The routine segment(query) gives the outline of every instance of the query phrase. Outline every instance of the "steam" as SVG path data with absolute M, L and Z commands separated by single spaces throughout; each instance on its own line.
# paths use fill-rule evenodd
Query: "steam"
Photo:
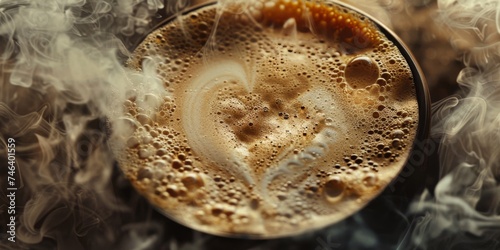
M 162 95 L 163 88 L 155 72 L 157 58 L 145 59 L 144 64 L 145 70 L 141 73 L 126 70 L 120 58 L 127 56 L 128 52 L 120 37 L 139 35 L 147 31 L 153 13 L 164 7 L 162 2 L 156 1 L 53 0 L 33 1 L 0 1 L 0 60 L 1 92 L 0 107 L 1 161 L 7 163 L 6 138 L 14 138 L 16 142 L 17 177 L 16 218 L 17 228 L 16 243 L 0 243 L 1 249 L 15 249 L 34 246 L 61 249 L 84 249 L 109 246 L 120 234 L 106 224 L 115 214 L 130 209 L 117 198 L 112 189 L 113 160 L 107 142 L 109 138 L 121 139 L 126 137 L 130 129 L 124 121 L 122 104 L 129 98 L 134 98 L 145 108 L 154 109 L 155 104 L 148 101 L 148 95 Z M 2 170 L 2 191 L 7 188 L 3 180 L 7 179 Z M 2 216 L 1 223 L 5 225 L 9 216 Z M 6 207 L 0 207 L 1 214 L 6 214 Z M 87 240 L 86 235 L 92 239 L 92 243 Z
M 500 2 L 468 0 L 462 1 L 442 0 L 438 2 L 440 21 L 449 29 L 454 47 L 463 54 L 464 68 L 459 75 L 457 81 L 460 87 L 459 94 L 435 104 L 433 110 L 433 125 L 431 130 L 434 136 L 441 138 L 440 155 L 440 180 L 435 189 L 434 194 L 427 192 L 422 195 L 421 200 L 412 206 L 412 211 L 421 214 L 412 231 L 412 243 L 420 248 L 438 248 L 451 249 L 457 244 L 467 249 L 497 249 L 500 234 L 499 195 L 500 154 L 496 146 L 500 138 L 500 117 L 499 113 L 500 87 L 500 18 Z

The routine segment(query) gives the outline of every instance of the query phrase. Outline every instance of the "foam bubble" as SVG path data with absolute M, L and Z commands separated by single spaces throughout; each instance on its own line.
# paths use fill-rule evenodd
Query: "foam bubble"
M 324 185 L 324 192 L 326 197 L 329 202 L 336 202 L 340 200 L 341 196 L 344 192 L 346 187 L 345 188 L 345 184 L 339 176 L 334 176 L 330 178 L 329 178 Z
M 375 62 L 371 58 L 367 56 L 359 56 L 349 61 L 346 67 L 345 74 L 346 81 L 354 88 L 364 88 L 375 83 L 379 77 L 379 68 Z

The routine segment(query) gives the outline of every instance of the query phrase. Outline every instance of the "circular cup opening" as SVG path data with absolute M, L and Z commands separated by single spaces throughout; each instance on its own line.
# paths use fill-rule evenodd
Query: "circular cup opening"
M 372 121 L 372 126 L 365 131 L 368 138 L 373 139 L 365 149 L 370 147 L 371 152 L 369 157 L 349 151 L 340 159 L 328 163 L 331 170 L 327 171 L 318 166 L 305 170 L 301 169 L 310 156 L 313 161 L 318 158 L 324 159 L 328 157 L 324 156 L 315 158 L 314 153 L 327 155 L 331 152 L 320 145 L 329 144 L 328 140 L 334 136 L 341 137 L 346 131 L 336 128 L 341 126 L 334 120 L 342 116 L 342 112 L 330 111 L 328 107 L 316 108 L 322 104 L 314 103 L 314 99 L 320 99 L 325 96 L 319 92 L 296 85 L 288 86 L 286 81 L 280 81 L 280 77 L 264 76 L 252 76 L 256 78 L 275 81 L 286 87 L 277 91 L 281 94 L 280 98 L 270 97 L 274 91 L 259 90 L 259 98 L 253 99 L 252 95 L 244 95 L 248 102 L 243 102 L 237 98 L 230 98 L 236 93 L 248 92 L 252 93 L 255 83 L 245 83 L 244 87 L 221 89 L 215 91 L 225 105 L 219 105 L 219 112 L 230 116 L 216 120 L 227 128 L 223 132 L 231 131 L 231 140 L 239 140 L 248 144 L 260 140 L 265 143 L 275 143 L 271 140 L 266 140 L 266 133 L 277 134 L 266 124 L 262 125 L 259 116 L 266 117 L 267 113 L 276 111 L 276 117 L 267 122 L 276 126 L 285 126 L 285 122 L 293 121 L 294 115 L 298 118 L 308 110 L 318 111 L 327 109 L 331 116 L 322 118 L 318 124 L 310 123 L 309 126 L 314 127 L 311 131 L 305 130 L 292 131 L 294 127 L 300 127 L 302 123 L 298 122 L 289 126 L 290 134 L 306 137 L 318 130 L 317 135 L 310 138 L 314 145 L 298 147 L 298 149 L 290 151 L 294 158 L 287 162 L 283 160 L 275 162 L 278 166 L 284 162 L 287 167 L 271 169 L 271 171 L 280 172 L 267 179 L 267 175 L 256 175 L 262 179 L 256 178 L 255 172 L 244 171 L 240 172 L 226 169 L 219 169 L 213 173 L 195 165 L 197 150 L 203 150 L 208 153 L 201 157 L 205 157 L 203 162 L 213 162 L 218 156 L 223 155 L 222 165 L 230 165 L 225 159 L 231 158 L 231 154 L 218 151 L 217 147 L 197 144 L 189 145 L 190 150 L 179 153 L 165 161 L 152 161 L 147 164 L 156 164 L 162 168 L 146 168 L 141 166 L 128 169 L 126 162 L 119 162 L 122 169 L 131 180 L 138 191 L 144 196 L 163 214 L 171 219 L 196 230 L 221 236 L 263 239 L 291 236 L 318 229 L 343 221 L 343 223 L 352 223 L 353 216 L 374 217 L 373 211 L 380 209 L 384 200 L 401 197 L 408 201 L 423 188 L 421 180 L 425 174 L 425 154 L 421 153 L 424 148 L 428 134 L 430 114 L 430 99 L 424 78 L 418 65 L 410 52 L 399 38 L 383 25 L 368 15 L 344 4 L 326 1 L 318 5 L 312 4 L 308 1 L 295 1 L 305 7 L 309 8 L 310 15 L 301 15 L 296 14 L 299 8 L 294 7 L 293 2 L 282 1 L 283 6 L 270 7 L 265 4 L 259 7 L 271 9 L 267 13 L 262 8 L 262 13 L 251 13 L 255 9 L 239 6 L 234 8 L 225 6 L 222 13 L 221 6 L 215 2 L 206 3 L 190 8 L 178 15 L 166 19 L 147 36 L 135 49 L 133 57 L 138 58 L 155 54 L 154 49 L 148 51 L 147 47 L 167 46 L 172 55 L 168 55 L 165 64 L 170 65 L 164 79 L 169 78 L 169 74 L 176 75 L 181 71 L 184 64 L 193 64 L 193 58 L 198 58 L 200 61 L 198 66 L 202 73 L 196 73 L 189 77 L 191 82 L 199 82 L 201 78 L 210 80 L 194 86 L 197 88 L 185 88 L 181 97 L 185 101 L 169 105 L 181 110 L 185 107 L 190 107 L 184 110 L 192 113 L 201 110 L 205 110 L 209 103 L 195 103 L 199 100 L 214 98 L 199 90 L 204 90 L 216 87 L 220 84 L 237 84 L 241 81 L 245 81 L 249 68 L 234 64 L 228 59 L 250 63 L 242 57 L 235 56 L 236 52 L 231 49 L 233 44 L 227 41 L 222 48 L 218 45 L 224 43 L 224 39 L 218 40 L 224 33 L 218 34 L 218 30 L 228 29 L 224 32 L 236 32 L 228 25 L 232 22 L 224 22 L 223 18 L 232 18 L 238 16 L 232 23 L 242 22 L 246 25 L 239 25 L 239 31 L 248 26 L 248 31 L 242 32 L 237 39 L 243 49 L 245 44 L 259 44 L 258 40 L 240 35 L 255 32 L 259 34 L 268 32 L 272 38 L 280 41 L 272 45 L 281 46 L 273 52 L 282 50 L 286 53 L 300 54 L 293 60 L 287 60 L 286 62 L 295 63 L 301 59 L 300 52 L 294 50 L 309 47 L 307 39 L 301 40 L 301 36 L 309 35 L 308 39 L 317 39 L 317 45 L 321 49 L 313 53 L 333 58 L 332 61 L 338 60 L 336 67 L 325 67 L 321 70 L 337 75 L 330 81 L 336 85 L 337 91 L 344 91 L 354 99 L 359 97 L 359 101 L 352 101 L 353 108 L 357 105 L 366 105 L 377 109 L 368 111 L 370 118 L 374 121 L 378 119 L 386 119 L 381 122 L 393 126 L 390 130 L 382 131 Z M 307 215 L 301 215 L 299 219 L 294 218 L 294 213 L 300 214 L 311 207 L 292 209 L 298 204 L 302 204 L 315 200 L 321 200 L 321 209 L 326 210 L 330 209 L 325 204 L 330 204 L 331 208 L 343 202 L 350 203 L 342 208 L 346 209 L 350 208 L 351 212 L 345 212 L 341 218 L 337 216 L 321 218 L 325 212 L 319 211 L 314 213 L 322 219 L 314 219 Z M 202 119 L 195 119 L 190 116 L 177 116 L 170 114 L 175 118 L 181 129 L 191 129 L 199 134 L 211 126 Z M 405 87 L 398 87 L 394 77 L 390 73 L 397 73 L 389 65 L 399 63 L 404 66 L 401 72 L 412 79 L 412 84 Z M 378 183 L 377 171 L 373 164 L 389 162 L 381 167 L 390 168 L 393 161 L 398 162 L 396 169 L 390 173 L 391 178 L 383 183 Z M 298 82 L 314 79 L 315 75 L 301 68 L 304 64 L 298 64 L 294 66 L 295 71 L 291 71 L 281 75 L 298 75 Z M 268 187 L 272 186 L 273 198 L 268 200 L 258 196 L 247 195 L 262 186 L 261 180 L 267 181 Z M 398 95 L 408 95 L 409 91 L 412 96 L 411 100 L 403 101 L 414 101 L 414 106 L 408 106 L 414 110 L 413 115 L 403 110 L 396 110 L 395 106 L 405 105 L 398 103 Z M 365 187 L 378 187 L 366 192 L 371 194 L 367 197 L 358 198 L 354 191 L 345 191 L 355 189 L 355 185 L 345 181 L 347 179 Z M 186 60 L 181 60 L 182 56 L 174 55 L 177 49 L 181 50 L 191 46 L 201 49 Z M 324 24 L 323 20 L 315 19 L 315 16 L 328 15 L 333 10 L 337 24 Z M 291 109 L 284 106 L 282 97 L 288 94 L 301 100 L 301 102 L 295 102 Z M 373 101 L 366 103 L 365 96 L 373 99 L 371 93 L 392 92 L 398 92 L 391 97 L 380 93 Z M 260 220 L 264 228 L 255 229 L 259 223 L 254 223 L 252 227 L 238 226 L 246 223 L 250 220 Z M 235 144 L 231 146 L 238 152 L 247 155 L 255 149 L 242 148 Z M 210 202 L 211 195 L 218 192 L 224 192 L 225 198 L 215 197 L 223 202 Z M 286 203 L 291 196 L 295 199 L 301 195 L 305 197 L 309 195 L 313 197 L 294 203 Z M 167 155 L 174 150 L 175 145 L 158 154 L 161 148 L 155 146 L 156 154 Z M 171 139 L 173 129 L 168 128 L 157 132 Z M 234 183 L 240 182 L 252 187 L 244 191 L 241 185 L 236 185 L 232 188 L 223 188 Z M 147 158 L 148 152 L 137 149 L 134 153 L 140 158 Z M 207 62 L 206 57 L 216 54 L 223 55 L 220 59 Z M 379 58 L 390 52 L 397 53 L 395 59 Z M 150 129 L 159 121 L 148 121 L 144 118 L 141 124 L 148 124 Z M 364 165 L 374 171 L 356 175 L 358 169 L 365 169 Z M 127 63 L 133 67 L 140 68 L 141 59 L 135 62 L 132 60 Z M 271 225 L 265 225 L 269 217 L 280 217 Z M 292 48 L 286 42 L 295 39 L 300 44 Z M 273 181 L 288 185 L 290 189 L 286 189 L 279 185 L 271 185 Z M 280 152 L 282 158 L 286 160 L 286 153 L 280 151 L 277 155 L 269 154 L 273 157 L 278 158 Z M 400 153 L 403 157 L 395 156 L 399 152 L 390 152 L 402 147 L 406 148 Z M 217 72 L 215 76 L 206 70 L 207 67 L 213 67 Z M 184 199 L 183 205 L 186 210 L 177 208 L 180 199 Z M 167 169 L 174 174 L 159 173 L 158 169 Z M 274 203 L 265 209 L 259 210 L 263 203 Z M 283 180 L 283 175 L 303 171 L 302 175 L 292 174 Z M 354 205 L 345 200 L 359 200 L 360 205 Z M 376 220 L 367 218 L 367 224 L 380 223 Z M 274 136 L 284 142 L 288 142 L 286 136 Z M 192 141 L 200 138 L 186 136 L 185 141 Z M 252 109 L 245 109 L 250 105 L 258 107 L 258 113 Z M 201 34 L 193 33 L 194 28 L 187 28 L 182 26 L 196 27 Z M 290 190 L 299 185 L 297 196 Z M 248 210 L 255 216 L 237 213 Z M 355 178 L 347 178 L 347 171 L 358 177 Z M 405 209 L 409 202 L 404 202 L 398 209 Z M 317 176 L 312 183 L 306 179 L 310 176 Z M 388 100 L 399 104 L 394 106 L 387 105 Z M 208 139 L 215 138 L 204 134 L 201 138 Z M 327 130 L 329 122 L 336 125 L 331 125 L 334 129 Z M 331 27 L 339 29 L 330 35 Z M 219 227 L 220 223 L 231 224 L 226 227 Z M 276 148 L 287 147 L 287 143 L 283 143 Z M 285 209 L 280 211 L 280 206 L 289 207 L 289 211 Z M 162 175 L 161 179 L 155 180 L 155 175 Z M 206 15 L 212 15 L 212 19 L 204 19 Z M 167 87 L 175 86 L 175 79 Z M 197 211 L 188 209 L 193 206 L 197 207 Z M 359 76 L 355 73 L 360 71 L 365 75 Z M 359 116 L 354 112 L 350 112 L 350 116 Z M 150 179 L 147 184 L 141 183 L 146 179 Z M 346 17 L 353 19 L 349 22 L 345 21 Z M 304 49 L 305 53 L 311 54 L 310 50 Z M 296 109 L 296 113 L 288 112 L 294 108 Z M 303 119 L 312 119 L 305 114 Z M 384 139 L 386 143 L 375 143 Z M 344 118 L 351 122 L 356 119 Z M 277 13 L 276 11 L 284 9 L 284 12 Z M 186 43 L 173 43 L 182 40 Z M 140 116 L 136 116 L 136 120 L 141 120 Z M 396 47 L 391 51 L 391 44 Z M 216 26 L 214 20 L 220 21 Z M 419 121 L 413 123 L 411 118 Z M 309 185 L 303 183 L 304 178 Z M 316 95 L 311 97 L 311 91 Z M 148 184 L 155 181 L 158 184 Z M 263 57 L 256 60 L 268 59 Z M 164 121 L 168 126 L 168 119 Z M 187 215 L 191 219 L 184 219 Z M 301 223 L 310 219 L 308 223 Z M 207 11 L 212 14 L 203 14 Z M 265 102 L 269 105 L 260 105 Z M 198 198 L 204 201 L 199 203 Z M 304 16 L 308 17 L 305 19 L 300 19 Z M 193 159 L 188 158 L 194 154 Z M 328 213 L 333 214 L 334 209 Z M 206 217 L 213 217 L 217 219 L 211 219 Z M 260 35 L 261 39 L 266 35 Z M 386 71 L 384 67 L 391 69 Z M 326 131 L 322 135 L 320 131 Z M 337 145 L 347 144 L 343 142 Z M 267 173 L 265 169 L 260 171 Z M 190 191 L 194 193 L 191 197 Z M 157 44 L 152 43 L 157 40 Z M 179 79 L 187 76 L 183 75 Z M 309 104 L 297 105 L 301 103 Z M 355 149 L 359 149 L 356 144 Z M 378 52 L 379 57 L 375 56 Z M 258 70 L 266 69 L 263 67 Z M 355 24 L 351 22 L 360 22 Z

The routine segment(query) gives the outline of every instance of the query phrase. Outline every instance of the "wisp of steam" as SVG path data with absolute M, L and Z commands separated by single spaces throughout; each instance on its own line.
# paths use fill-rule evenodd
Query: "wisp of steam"
M 161 94 L 163 90 L 162 85 L 156 79 L 155 58 L 149 58 L 144 61 L 145 71 L 140 74 L 125 69 L 120 59 L 127 55 L 127 50 L 118 38 L 144 33 L 154 12 L 164 7 L 161 1 L 50 0 L 22 1 L 8 1 L 0 1 L 0 119 L 0 146 L 2 170 L 2 201 L 0 208 L 2 229 L 8 223 L 11 216 L 16 215 L 16 237 L 7 240 L 6 230 L 2 230 L 0 249 L 40 248 L 55 249 L 92 249 L 103 248 L 116 241 L 117 235 L 107 223 L 111 223 L 114 214 L 129 209 L 120 202 L 113 193 L 111 182 L 114 162 L 106 143 L 109 136 L 127 136 L 127 121 L 121 117 L 123 100 L 135 98 L 148 109 L 147 96 Z M 7 173 L 3 166 L 7 161 L 7 138 L 15 139 L 16 159 L 15 185 L 18 189 L 15 199 L 15 214 L 7 213 L 6 199 Z
M 500 140 L 500 2 L 493 0 L 466 0 L 462 1 L 446 0 L 438 0 L 439 20 L 448 30 L 452 46 L 460 52 L 465 66 L 457 78 L 460 90 L 457 94 L 434 104 L 432 133 L 436 137 L 440 138 L 439 160 L 440 170 L 440 179 L 433 194 L 427 192 L 422 195 L 420 200 L 414 203 L 411 210 L 420 215 L 411 229 L 412 244 L 420 249 L 498 249 L 500 245 L 500 217 L 499 213 L 500 197 L 499 193 L 500 163 L 500 151 L 496 146 Z
M 164 91 L 154 69 L 162 57 L 144 59 L 142 73 L 133 72 L 122 66 L 135 39 L 149 31 L 158 13 L 175 13 L 197 1 L 173 0 L 0 0 L 0 145 L 0 201 L 0 249 L 204 249 L 211 238 L 195 233 L 188 244 L 166 241 L 168 228 L 148 217 L 153 211 L 138 204 L 136 196 L 116 193 L 116 188 L 125 185 L 115 174 L 114 160 L 107 144 L 110 138 L 126 138 L 134 124 L 121 115 L 124 101 L 133 98 L 146 109 L 152 109 L 156 104 L 153 100 Z M 314 249 L 376 248 L 381 247 L 405 249 L 499 249 L 500 228 L 498 184 L 500 176 L 500 151 L 495 148 L 500 138 L 500 2 L 496 0 L 439 0 L 437 22 L 446 28 L 452 46 L 461 53 L 465 67 L 458 76 L 459 94 L 434 104 L 432 134 L 440 140 L 440 179 L 435 189 L 424 193 L 411 207 L 411 213 L 417 216 L 411 225 L 405 211 L 400 212 L 403 228 L 392 237 L 402 239 L 395 245 L 384 245 L 371 229 L 349 230 L 342 222 L 317 234 L 282 241 L 253 243 L 232 241 L 232 246 L 249 249 L 267 249 L 293 245 L 295 241 L 306 239 Z M 17 167 L 16 178 L 16 242 L 9 241 L 4 229 L 10 217 L 7 213 L 7 173 L 3 165 L 6 161 L 8 138 L 15 138 Z M 347 1 L 372 14 L 388 25 L 396 9 L 403 12 L 408 3 L 381 0 L 363 2 Z M 414 5 L 429 6 L 431 1 L 411 1 Z M 363 219 L 355 216 L 353 220 L 359 225 L 364 225 Z M 348 238 L 350 243 L 336 242 L 342 238 Z M 440 84 L 431 80 L 430 85 Z

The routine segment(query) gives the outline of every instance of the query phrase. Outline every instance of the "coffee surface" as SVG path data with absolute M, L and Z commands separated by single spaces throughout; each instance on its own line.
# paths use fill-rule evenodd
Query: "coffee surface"
M 304 1 L 244 1 L 209 6 L 181 16 L 150 34 L 135 51 L 126 66 L 141 72 L 150 61 L 160 60 L 155 69 L 168 93 L 164 95 L 148 97 L 158 108 L 146 110 L 133 97 L 125 103 L 128 119 L 134 123 L 134 133 L 116 153 L 120 166 L 138 190 L 167 215 L 182 223 L 203 231 L 218 234 L 238 234 L 272 237 L 294 234 L 339 221 L 356 212 L 383 190 L 403 167 L 416 134 L 418 119 L 418 108 L 411 70 L 396 46 L 390 41 L 365 17 L 337 5 Z

